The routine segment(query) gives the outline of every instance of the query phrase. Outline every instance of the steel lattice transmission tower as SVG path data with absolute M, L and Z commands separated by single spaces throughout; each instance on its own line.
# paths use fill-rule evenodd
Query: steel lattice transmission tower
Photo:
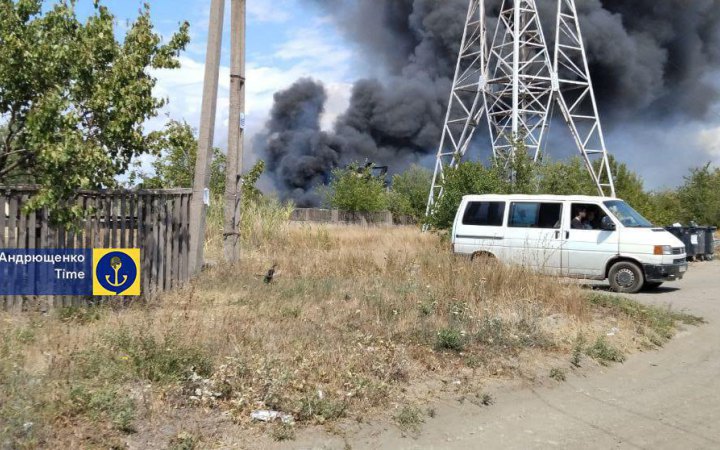
M 558 0 L 554 54 L 551 58 L 541 24 L 535 0 L 504 0 L 491 43 L 488 35 L 484 0 L 470 0 L 466 22 L 441 141 L 438 152 L 434 178 L 427 209 L 429 215 L 442 194 L 446 169 L 456 167 L 466 155 L 476 131 L 483 121 L 487 123 L 495 160 L 506 165 L 511 161 L 521 143 L 536 161 L 540 157 L 554 105 L 560 110 L 601 196 L 615 196 L 615 190 L 574 0 Z

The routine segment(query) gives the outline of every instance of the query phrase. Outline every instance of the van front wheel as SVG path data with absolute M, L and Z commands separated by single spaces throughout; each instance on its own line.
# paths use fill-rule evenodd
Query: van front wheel
M 640 291 L 644 284 L 644 275 L 642 270 L 637 264 L 630 262 L 622 261 L 614 264 L 609 271 L 609 280 L 611 288 L 613 291 L 621 293 L 636 293 Z

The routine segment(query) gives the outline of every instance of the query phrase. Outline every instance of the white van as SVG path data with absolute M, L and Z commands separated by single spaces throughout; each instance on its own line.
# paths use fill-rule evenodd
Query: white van
M 496 258 L 503 263 L 523 265 L 539 271 L 560 276 L 602 280 L 608 279 L 612 289 L 618 292 L 634 293 L 644 288 L 654 288 L 666 281 L 681 279 L 687 270 L 686 250 L 682 242 L 662 228 L 657 228 L 621 199 L 580 196 L 481 195 L 464 197 L 458 210 L 452 230 L 452 241 L 455 253 Z

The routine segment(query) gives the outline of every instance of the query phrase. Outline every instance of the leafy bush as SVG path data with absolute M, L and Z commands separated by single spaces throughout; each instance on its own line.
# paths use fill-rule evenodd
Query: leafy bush
M 618 349 L 609 344 L 605 338 L 601 336 L 596 340 L 594 344 L 587 349 L 587 355 L 598 361 L 601 365 L 607 365 L 611 362 L 617 362 L 621 363 L 625 361 L 625 355 Z
M 459 352 L 465 348 L 466 339 L 458 329 L 449 328 L 440 330 L 437 334 L 435 346 L 436 350 L 449 350 Z
M 446 169 L 445 176 L 444 194 L 436 205 L 432 214 L 427 219 L 427 223 L 432 227 L 438 229 L 446 229 L 451 226 L 463 196 L 474 194 L 490 194 L 507 193 L 508 185 L 503 170 L 494 165 L 487 167 L 480 163 L 474 162 L 463 162 L 454 169 Z
M 326 192 L 327 201 L 331 207 L 350 212 L 377 212 L 385 210 L 388 206 L 388 198 L 384 181 L 380 178 L 373 176 L 371 168 L 361 168 L 357 165 L 352 165 L 345 169 L 337 169 L 333 171 L 333 178 Z
M 430 191 L 432 179 L 432 174 L 429 170 L 414 164 L 407 171 L 393 176 L 392 183 L 392 189 L 389 195 L 389 209 L 393 214 L 411 216 L 418 220 L 422 219 L 425 215 L 428 197 Z

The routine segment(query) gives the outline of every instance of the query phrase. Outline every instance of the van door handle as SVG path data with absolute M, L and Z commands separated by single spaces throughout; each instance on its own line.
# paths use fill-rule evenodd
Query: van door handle
M 568 239 L 570 238 L 570 231 L 566 231 L 565 234 L 565 238 Z
M 559 239 L 560 237 L 560 231 L 556 231 L 555 234 L 555 239 Z

